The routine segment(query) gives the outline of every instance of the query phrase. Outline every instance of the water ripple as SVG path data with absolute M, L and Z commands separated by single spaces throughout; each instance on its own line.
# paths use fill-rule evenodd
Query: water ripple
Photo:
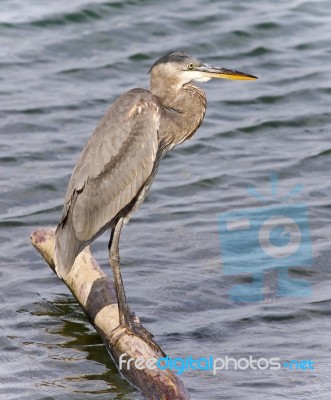
M 330 340 L 326 332 L 330 331 L 330 231 L 331 215 L 329 163 L 331 159 L 330 138 L 330 8 L 326 1 L 235 2 L 214 0 L 166 3 L 141 0 L 108 1 L 104 0 L 60 0 L 53 2 L 3 0 L 0 18 L 2 60 L 0 64 L 1 97 L 0 102 L 0 231 L 1 321 L 0 354 L 4 379 L 2 389 L 8 399 L 41 400 L 47 398 L 106 400 L 118 398 L 140 399 L 140 395 L 123 380 L 74 300 L 29 243 L 30 232 L 39 226 L 57 226 L 70 174 L 84 144 L 108 106 L 120 94 L 133 87 L 148 87 L 148 69 L 154 60 L 167 51 L 184 49 L 212 64 L 250 72 L 259 76 L 256 82 L 238 82 L 215 80 L 203 86 L 208 98 L 207 118 L 194 137 L 165 157 L 146 201 L 124 229 L 121 244 L 122 273 L 131 306 L 161 342 L 169 355 L 187 356 L 260 355 L 264 357 L 311 358 L 318 362 L 318 374 L 294 374 L 227 371 L 221 381 L 205 371 L 192 371 L 181 376 L 196 399 L 217 398 L 220 392 L 227 399 L 252 398 L 256 399 L 307 398 L 328 392 Z M 255 303 L 234 303 L 229 294 L 233 285 L 251 283 L 251 274 L 232 276 L 224 274 L 222 246 L 218 230 L 218 214 L 222 212 L 256 209 L 262 204 L 246 192 L 249 186 L 271 198 L 270 171 L 279 172 L 279 199 L 267 204 L 272 208 L 296 185 L 302 185 L 303 191 L 286 204 L 307 204 L 315 264 L 309 269 L 295 265 L 289 272 L 292 278 L 309 282 L 313 294 L 302 298 L 282 298 L 277 295 L 277 273 L 265 276 L 264 301 Z M 110 273 L 107 251 L 108 233 L 93 244 L 93 252 L 104 269 Z

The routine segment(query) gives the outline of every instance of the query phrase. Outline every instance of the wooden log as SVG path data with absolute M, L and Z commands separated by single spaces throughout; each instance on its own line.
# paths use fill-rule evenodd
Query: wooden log
M 135 360 L 139 359 L 144 360 L 140 366 L 133 361 L 129 364 L 124 362 L 119 372 L 148 399 L 155 400 L 185 400 L 190 399 L 190 395 L 177 375 L 168 369 L 158 368 L 150 369 L 145 366 L 148 359 L 158 359 L 164 357 L 163 352 L 155 342 L 155 346 L 147 343 L 139 337 L 119 326 L 118 308 L 113 281 L 103 272 L 92 256 L 87 247 L 76 259 L 72 269 L 64 281 L 101 337 L 110 355 L 118 368 L 121 355 L 125 361 L 131 359 Z M 31 234 L 31 242 L 49 265 L 54 272 L 54 253 L 55 235 L 53 229 L 39 229 Z M 146 368 L 140 369 L 142 365 Z

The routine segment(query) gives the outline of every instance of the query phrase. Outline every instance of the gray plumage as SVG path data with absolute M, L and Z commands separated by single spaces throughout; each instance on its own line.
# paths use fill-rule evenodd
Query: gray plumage
M 152 95 L 146 91 L 140 90 L 132 90 L 119 98 L 107 112 L 100 122 L 87 143 L 78 161 L 69 183 L 62 216 L 56 235 L 56 257 L 57 271 L 60 276 L 69 271 L 78 253 L 113 223 L 134 201 L 145 183 L 152 174 L 158 149 L 158 118 L 155 118 L 155 102 Z
M 150 186 L 160 161 L 167 151 L 191 137 L 203 121 L 206 108 L 206 99 L 203 90 L 194 85 L 193 81 L 206 81 L 212 78 L 226 77 L 232 79 L 255 79 L 253 76 L 233 71 L 212 67 L 185 53 L 179 52 L 164 56 L 153 65 L 150 71 L 150 91 L 142 89 L 134 89 L 122 95 L 116 100 L 103 117 L 85 146 L 74 170 L 69 183 L 61 220 L 57 228 L 55 254 L 57 274 L 62 278 L 69 272 L 78 253 L 109 227 L 113 229 L 121 219 L 128 220 L 133 211 L 141 204 Z

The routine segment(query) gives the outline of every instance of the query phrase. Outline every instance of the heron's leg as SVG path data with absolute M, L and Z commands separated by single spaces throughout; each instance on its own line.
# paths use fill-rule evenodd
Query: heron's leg
M 138 322 L 134 321 L 133 316 L 127 303 L 124 287 L 120 270 L 119 245 L 120 234 L 123 223 L 123 219 L 120 219 L 116 225 L 112 230 L 109 245 L 109 258 L 113 272 L 119 312 L 119 321 L 120 325 L 125 326 L 130 329 L 130 331 L 134 333 L 150 344 L 155 349 L 165 356 L 162 350 L 152 339 L 153 335 Z
M 123 219 L 121 218 L 116 225 L 112 230 L 111 236 L 109 244 L 109 258 L 113 273 L 118 305 L 119 311 L 119 319 L 120 325 L 126 325 L 132 328 L 133 326 L 132 320 L 130 316 L 130 310 L 126 298 L 124 287 L 120 270 L 119 246 L 119 242 L 121 230 L 123 225 Z

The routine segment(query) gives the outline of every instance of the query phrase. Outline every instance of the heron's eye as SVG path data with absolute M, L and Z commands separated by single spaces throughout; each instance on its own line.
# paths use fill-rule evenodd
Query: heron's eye
M 189 70 L 193 70 L 195 66 L 193 63 L 191 63 L 187 65 L 187 69 Z

